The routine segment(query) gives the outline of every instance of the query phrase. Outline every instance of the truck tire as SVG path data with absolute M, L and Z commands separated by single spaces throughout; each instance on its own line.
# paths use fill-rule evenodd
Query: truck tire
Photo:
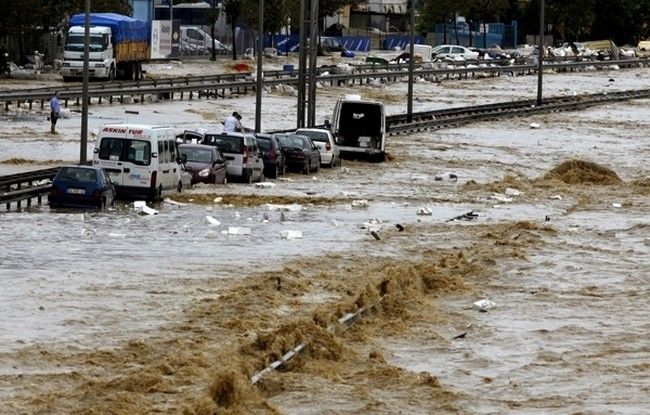
M 109 72 L 109 73 L 108 77 L 109 81 L 114 81 L 116 77 L 116 69 L 114 65 L 111 65 Z

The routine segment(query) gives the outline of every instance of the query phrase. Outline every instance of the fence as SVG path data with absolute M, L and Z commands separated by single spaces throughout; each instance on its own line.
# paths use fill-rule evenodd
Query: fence
M 433 35 L 435 45 L 442 44 L 457 44 L 469 47 L 491 48 L 495 45 L 504 48 L 514 48 L 517 44 L 517 21 L 513 21 L 510 25 L 499 23 L 491 23 L 483 25 L 476 23 L 459 23 L 455 25 L 452 23 L 439 23 L 435 25 L 435 29 Z

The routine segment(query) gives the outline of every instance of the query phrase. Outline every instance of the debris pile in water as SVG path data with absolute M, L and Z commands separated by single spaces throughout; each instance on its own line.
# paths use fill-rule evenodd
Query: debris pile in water
M 623 182 L 618 175 L 612 170 L 608 168 L 592 162 L 574 159 L 563 162 L 548 172 L 543 179 L 556 179 L 568 184 L 581 184 L 610 185 L 619 184 Z

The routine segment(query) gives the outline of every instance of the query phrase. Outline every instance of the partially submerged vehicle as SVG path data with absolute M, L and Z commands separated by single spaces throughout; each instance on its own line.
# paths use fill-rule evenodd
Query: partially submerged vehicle
M 358 95 L 348 95 L 344 99 L 338 100 L 335 106 L 332 119 L 331 130 L 334 136 L 342 157 L 353 158 L 368 158 L 374 161 L 383 161 L 385 156 L 386 115 L 384 105 L 379 102 L 362 100 Z

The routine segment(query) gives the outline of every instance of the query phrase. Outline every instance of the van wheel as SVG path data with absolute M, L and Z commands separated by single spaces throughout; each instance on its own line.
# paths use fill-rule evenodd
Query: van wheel
M 177 187 L 177 192 L 180 193 L 182 192 L 182 183 L 183 182 L 179 181 Z
M 159 186 L 157 193 L 155 197 L 154 202 L 158 203 L 162 202 L 162 186 Z

